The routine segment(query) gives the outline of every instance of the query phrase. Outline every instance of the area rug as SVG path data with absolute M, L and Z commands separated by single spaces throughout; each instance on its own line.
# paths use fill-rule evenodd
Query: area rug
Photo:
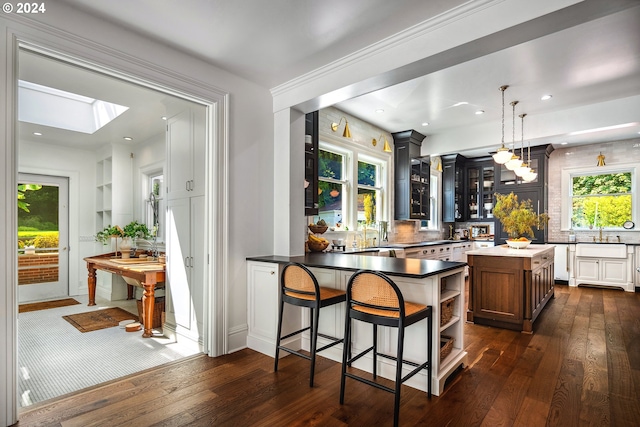
M 81 332 L 87 332 L 119 326 L 119 322 L 130 319 L 134 321 L 138 321 L 138 316 L 131 313 L 118 307 L 114 307 L 95 311 L 94 311 L 64 316 L 61 316 Z
M 54 308 L 64 307 L 79 304 L 81 303 L 72 298 L 56 300 L 33 303 L 19 304 L 19 313 L 29 312 Z

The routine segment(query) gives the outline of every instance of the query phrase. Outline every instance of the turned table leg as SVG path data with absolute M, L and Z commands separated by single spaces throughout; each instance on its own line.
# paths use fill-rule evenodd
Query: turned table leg
M 88 302 L 88 306 L 95 306 L 96 278 L 96 269 L 90 263 L 88 266 L 88 296 L 89 300 Z
M 144 289 L 142 298 L 143 314 L 144 331 L 142 337 L 148 338 L 153 336 L 152 328 L 153 324 L 153 317 L 155 301 L 155 281 L 147 277 L 146 281 L 142 284 Z

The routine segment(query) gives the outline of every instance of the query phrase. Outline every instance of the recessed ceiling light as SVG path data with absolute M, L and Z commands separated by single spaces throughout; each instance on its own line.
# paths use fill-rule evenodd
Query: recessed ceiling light
M 566 142 L 561 142 L 561 145 L 566 145 L 569 143 L 565 141 Z
M 552 95 L 548 94 L 546 94 L 541 97 L 541 100 L 545 101 L 548 100 L 552 98 Z
M 483 110 L 478 110 L 474 113 L 477 115 L 485 114 L 484 113 L 485 111 Z
M 167 120 L 167 117 L 166 116 L 162 116 L 161 119 L 163 120 Z
M 453 105 L 453 107 L 455 107 L 463 105 L 468 105 L 468 102 L 464 101 L 460 102 L 459 102 Z
M 33 135 L 38 136 L 42 136 L 42 133 L 38 132 L 33 132 Z
M 384 113 L 384 109 L 376 109 L 375 112 L 379 114 L 382 113 Z
M 422 126 L 427 126 L 430 124 L 428 122 L 424 122 L 423 121 Z
M 133 139 L 134 138 L 130 137 L 127 136 L 122 138 L 127 141 L 132 141 Z

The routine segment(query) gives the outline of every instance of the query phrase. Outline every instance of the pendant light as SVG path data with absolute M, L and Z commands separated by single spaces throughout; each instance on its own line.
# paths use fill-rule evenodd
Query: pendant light
M 519 177 L 523 177 L 526 174 L 531 170 L 528 163 L 526 161 L 524 154 L 523 144 L 524 126 L 524 118 L 527 114 L 522 114 L 521 116 L 520 114 L 521 120 L 521 150 L 523 159 L 523 163 L 518 168 L 514 169 L 515 174 Z
M 535 171 L 535 170 L 530 168 L 530 170 L 522 176 L 523 180 L 526 182 L 530 182 L 536 179 L 538 175 Z M 529 141 L 528 152 L 528 160 L 529 164 L 531 164 L 530 153 L 530 143 Z
M 504 107 L 505 109 L 504 100 L 504 93 L 508 86 L 509 85 L 504 85 L 499 88 L 502 94 L 502 137 L 501 146 L 493 156 L 494 161 L 499 164 L 504 164 L 512 158 L 512 154 L 509 149 L 504 146 Z
M 515 145 L 515 107 L 518 103 L 518 101 L 512 101 L 510 105 L 512 106 L 513 110 L 512 118 L 513 116 L 512 125 L 512 141 L 513 153 L 511 159 L 504 164 L 508 170 L 514 170 L 522 165 L 523 161 L 515 154 L 516 150 Z M 521 149 L 521 155 L 523 154 Z

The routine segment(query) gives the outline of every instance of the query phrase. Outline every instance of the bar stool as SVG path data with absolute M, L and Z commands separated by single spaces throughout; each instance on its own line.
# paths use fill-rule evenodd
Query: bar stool
M 340 398 L 340 403 L 344 404 L 345 385 L 347 377 L 395 394 L 394 413 L 394 426 L 398 426 L 401 384 L 425 368 L 428 374 L 428 397 L 431 398 L 432 392 L 431 380 L 432 374 L 432 306 L 405 301 L 401 292 L 395 283 L 388 277 L 382 273 L 376 271 L 360 270 L 353 275 L 348 282 L 346 297 L 347 303 L 341 379 Z M 347 366 L 372 351 L 373 361 L 373 379 L 377 379 L 377 356 L 379 356 L 396 361 L 395 389 L 388 387 L 366 378 L 347 371 Z M 417 363 L 403 359 L 404 332 L 405 328 L 423 319 L 427 319 L 427 338 L 428 360 L 423 363 Z M 351 352 L 351 318 L 373 324 L 373 345 L 367 349 L 352 357 Z M 398 328 L 398 336 L 396 356 L 379 353 L 377 347 L 377 325 Z M 402 369 L 404 363 L 416 368 L 402 378 Z
M 345 291 L 338 289 L 320 287 L 314 275 L 308 268 L 301 264 L 291 262 L 284 267 L 281 276 L 281 292 L 274 371 L 278 371 L 279 351 L 283 350 L 311 361 L 310 374 L 310 387 L 313 387 L 316 354 L 321 351 L 343 342 L 342 338 L 332 337 L 318 332 L 319 313 L 321 308 L 337 304 L 345 301 Z M 281 337 L 284 307 L 284 303 L 310 308 L 310 322 L 308 326 Z M 281 341 L 303 332 L 311 330 L 310 341 L 310 355 L 303 354 L 299 351 L 281 345 Z M 317 349 L 317 340 L 318 336 L 331 340 L 329 344 Z

